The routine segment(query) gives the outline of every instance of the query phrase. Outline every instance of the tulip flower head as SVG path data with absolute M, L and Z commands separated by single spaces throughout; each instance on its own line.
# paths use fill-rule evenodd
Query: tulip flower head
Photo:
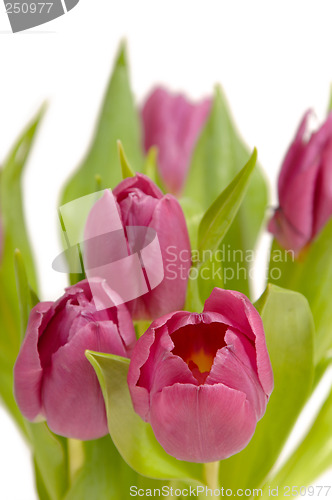
M 88 217 L 85 229 L 85 239 L 86 245 L 85 258 L 86 268 L 97 269 L 96 263 L 101 253 L 103 262 L 118 261 L 120 266 L 128 247 L 142 247 L 138 243 L 142 236 L 139 230 L 137 241 L 130 241 L 130 235 L 135 235 L 136 228 L 140 230 L 145 228 L 153 230 L 157 235 L 160 249 L 154 260 L 153 254 L 149 260 L 149 266 L 145 270 L 148 276 L 159 276 L 161 267 L 163 277 L 157 286 L 143 293 L 138 293 L 133 300 L 125 301 L 134 319 L 154 319 L 174 310 L 182 309 L 185 301 L 188 277 L 191 264 L 191 258 L 190 243 L 186 223 L 182 209 L 176 198 L 169 194 L 164 195 L 156 185 L 146 176 L 138 173 L 135 177 L 126 178 L 111 193 L 107 190 L 101 199 L 96 202 Z M 94 246 L 95 228 L 109 227 L 109 222 L 114 212 L 114 200 L 121 219 L 122 226 L 126 231 L 127 244 L 121 253 L 119 238 L 110 236 L 110 242 L 99 249 Z M 124 291 L 122 297 L 126 295 L 126 289 L 134 288 L 132 272 L 128 271 L 117 278 Z M 189 257 L 184 260 L 179 257 L 184 254 Z M 88 242 L 92 242 L 91 248 Z
M 317 236 L 332 215 L 332 112 L 318 131 L 314 133 L 306 140 L 309 114 L 307 111 L 301 123 L 294 140 L 287 153 L 282 166 L 278 184 L 279 206 L 269 224 L 268 229 L 276 238 L 282 247 L 293 250 L 297 254 Z
M 142 117 L 144 129 L 144 147 L 147 152 L 151 146 L 158 146 L 158 162 L 161 176 L 168 190 L 175 194 L 180 194 L 184 186 L 190 164 L 190 160 L 199 135 L 207 119 L 211 106 L 211 99 L 206 99 L 196 104 L 191 104 L 182 94 L 174 95 L 161 88 L 157 88 L 147 99 L 142 111 Z
M 96 375 L 85 355 L 87 349 L 128 357 L 136 340 L 134 328 L 129 313 L 124 305 L 96 312 L 88 281 L 85 280 L 67 289 L 65 293 L 57 302 L 41 302 L 32 309 L 25 338 L 14 368 L 14 390 L 17 403 L 23 415 L 30 421 L 45 419 L 53 432 L 68 437 L 84 440 L 100 438 L 108 433 L 106 414 L 102 393 Z M 115 295 L 104 282 L 100 281 L 97 285 L 111 298 Z
M 154 321 L 137 343 L 132 355 L 128 376 L 128 383 L 135 411 L 152 426 L 155 436 L 167 453 L 178 459 L 193 462 L 208 462 L 224 459 L 242 450 L 249 442 L 254 432 L 257 422 L 264 414 L 268 400 L 273 388 L 273 377 L 261 318 L 249 300 L 242 293 L 215 288 L 207 301 L 202 314 L 179 311 Z

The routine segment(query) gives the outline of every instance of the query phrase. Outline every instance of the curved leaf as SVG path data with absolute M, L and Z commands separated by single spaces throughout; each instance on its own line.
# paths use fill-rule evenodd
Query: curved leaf
M 200 223 L 198 231 L 198 251 L 203 255 L 205 250 L 216 250 L 228 231 L 241 205 L 250 181 L 256 163 L 257 155 L 255 148 L 251 157 L 247 163 L 243 168 L 212 204 L 205 213 Z M 206 260 L 202 257 L 201 261 L 203 264 Z
M 114 443 L 124 460 L 136 471 L 140 474 L 157 479 L 181 479 L 196 482 L 202 482 L 202 466 L 198 464 L 193 464 L 177 460 L 165 452 L 154 436 L 151 426 L 143 421 L 134 411 L 127 383 L 127 376 L 129 365 L 129 359 L 113 355 L 87 351 L 86 355 L 96 372 L 104 395 L 108 419 L 109 430 Z
M 21 341 L 24 338 L 28 322 L 29 316 L 31 310 L 39 301 L 37 296 L 30 286 L 28 280 L 26 272 L 25 266 L 22 255 L 19 249 L 16 249 L 14 255 L 14 261 L 16 281 L 16 285 L 17 289 L 19 306 L 21 318 Z
M 67 493 L 64 497 L 64 500 L 85 500 L 98 499 L 116 500 L 129 497 L 129 486 L 137 483 L 138 479 L 136 473 L 123 461 L 111 440 L 110 435 L 103 438 L 82 443 L 84 454 L 84 461 L 82 466 L 77 472 Z
M 62 500 L 65 493 L 68 487 L 68 474 L 67 451 L 66 439 L 56 435 L 51 432 L 45 423 L 34 424 L 26 421 L 26 426 L 32 447 L 35 465 L 36 477 L 40 487 L 43 486 L 51 500 Z
M 307 485 L 311 484 L 322 474 L 332 466 L 332 449 L 331 445 L 332 427 L 332 391 L 320 411 L 315 421 L 307 435 L 303 441 L 272 481 L 272 485 L 280 485 L 281 488 L 288 485 Z
M 262 317 L 266 336 L 266 340 L 274 375 L 274 390 L 270 398 L 265 415 L 258 424 L 254 436 L 248 446 L 240 453 L 221 463 L 221 479 L 225 487 L 236 488 L 253 488 L 259 486 L 271 469 L 283 446 L 300 412 L 310 393 L 313 379 L 313 343 L 314 329 L 312 317 L 307 301 L 301 294 L 269 285 L 256 306 Z
M 141 138 L 139 117 L 134 102 L 130 87 L 126 54 L 124 44 L 120 49 L 104 100 L 99 118 L 93 143 L 83 162 L 70 178 L 65 187 L 61 199 L 61 206 L 73 200 L 94 192 L 96 175 L 100 177 L 106 188 L 115 187 L 122 179 L 121 169 L 119 163 L 117 141 L 121 140 L 129 162 L 135 171 L 142 171 L 143 157 L 141 149 Z M 81 226 L 76 228 L 77 234 L 72 234 L 74 241 L 80 241 Z M 70 226 L 75 227 L 75 220 Z
M 286 288 L 295 290 L 303 294 L 308 300 L 313 316 L 316 330 L 315 337 L 315 365 L 318 365 L 323 359 L 327 351 L 332 348 L 332 255 L 331 251 L 332 231 L 332 218 L 310 246 L 304 249 L 300 255 L 295 259 L 292 254 L 283 250 L 275 240 L 272 246 L 270 260 L 269 281 L 279 286 Z M 276 273 L 271 273 L 273 268 Z
M 13 383 L 13 368 L 19 349 L 21 337 L 20 314 L 15 283 L 14 256 L 15 249 L 19 247 L 25 263 L 27 278 L 35 290 L 37 286 L 37 278 L 25 222 L 22 194 L 22 175 L 34 141 L 37 129 L 44 112 L 44 105 L 36 116 L 26 128 L 15 143 L 12 149 L 4 163 L 3 168 L 0 172 L 0 214 L 3 230 L 3 243 L 2 256 L 0 262 L 0 396 L 23 431 L 25 431 L 24 422 L 15 402 L 12 391 Z
M 210 116 L 200 137 L 193 155 L 187 183 L 185 188 L 184 197 L 192 198 L 196 205 L 198 213 L 204 212 L 219 195 L 231 182 L 248 160 L 250 154 L 248 149 L 238 134 L 229 110 L 226 99 L 221 88 L 217 86 Z M 239 290 L 248 295 L 249 291 L 249 275 L 248 271 L 249 265 L 248 261 L 239 257 L 239 253 L 244 256 L 247 250 L 253 250 L 264 219 L 267 202 L 267 191 L 266 182 L 260 168 L 255 168 L 245 197 L 237 215 L 224 240 L 222 246 L 238 252 L 234 252 L 231 259 L 226 263 L 228 268 L 233 270 L 232 277 L 229 281 L 227 288 Z M 237 273 L 238 265 L 245 270 L 242 274 Z

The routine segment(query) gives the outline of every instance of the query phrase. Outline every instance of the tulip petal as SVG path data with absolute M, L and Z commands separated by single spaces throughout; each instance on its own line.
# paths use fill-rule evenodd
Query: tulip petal
M 315 196 L 315 189 L 317 178 L 319 171 L 319 163 L 316 162 L 309 168 L 298 173 L 292 180 L 287 189 L 279 197 L 281 209 L 275 222 L 270 224 L 269 229 L 275 236 L 283 247 L 288 249 L 292 249 L 297 252 L 311 240 L 314 220 L 313 208 Z
M 72 334 L 73 326 L 78 327 L 78 320 L 86 325 L 87 320 L 78 315 L 81 309 L 80 306 L 72 304 L 68 299 L 61 298 L 61 299 L 52 305 L 52 316 L 47 323 L 47 335 L 41 335 L 41 336 L 38 342 L 38 350 L 41 364 L 43 368 L 47 367 L 51 361 L 52 354 L 58 350 L 61 346 L 66 344 Z
M 150 400 L 149 399 L 149 394 L 147 388 L 138 384 L 141 374 L 141 368 L 147 361 L 149 359 L 151 346 L 153 345 L 155 338 L 155 330 L 150 327 L 136 343 L 134 351 L 134 357 L 130 363 L 127 380 L 129 389 L 131 394 L 134 408 L 144 421 L 148 420 Z
M 155 230 L 157 234 L 162 254 L 164 269 L 164 277 L 161 283 L 155 288 L 148 293 L 139 298 L 134 301 L 128 302 L 127 305 L 134 318 L 146 319 L 151 318 L 156 318 L 172 311 L 181 310 L 184 304 L 186 294 L 188 275 L 191 266 L 190 249 L 190 242 L 185 220 L 181 207 L 175 198 L 171 195 L 165 195 L 157 204 L 152 217 L 149 227 Z M 180 257 L 180 252 L 184 250 L 190 257 L 183 261 Z
M 197 383 L 195 379 L 192 375 L 186 363 L 180 357 L 170 354 L 174 345 L 168 333 L 168 328 L 164 325 L 174 316 L 183 316 L 188 313 L 183 312 L 167 314 L 162 318 L 156 319 L 146 332 L 137 342 L 135 346 L 135 358 L 131 361 L 128 376 L 128 384 L 132 397 L 135 410 L 145 421 L 149 421 L 149 391 L 157 392 L 164 384 L 169 385 L 174 382 L 173 368 L 183 382 Z
M 206 380 L 206 384 L 211 384 L 222 383 L 228 387 L 244 392 L 247 398 L 250 402 L 255 412 L 257 420 L 261 418 L 265 412 L 268 399 L 259 381 L 256 368 L 249 366 L 251 360 L 246 359 L 243 361 L 245 355 L 244 350 L 252 350 L 255 358 L 254 347 L 247 345 L 251 343 L 242 335 L 241 341 L 237 334 L 232 332 L 233 345 L 227 346 L 219 350 L 216 355 L 209 375 Z M 252 352 L 249 356 L 252 357 Z
M 146 152 L 153 146 L 157 146 L 159 152 L 158 161 L 162 178 L 170 191 L 174 193 L 179 193 L 183 188 L 188 171 L 193 150 L 196 142 L 209 113 L 211 106 L 211 100 L 207 99 L 197 104 L 192 104 L 181 94 L 173 95 L 161 88 L 157 88 L 150 96 L 143 107 L 142 116 L 145 133 L 144 144 Z
M 314 238 L 316 234 L 320 231 L 332 214 L 331 169 L 332 147 L 331 143 L 332 125 L 332 112 L 322 126 L 307 141 L 304 136 L 307 128 L 307 123 L 310 113 L 307 112 L 300 125 L 299 129 L 283 163 L 279 179 L 278 190 L 280 207 L 276 211 L 268 226 L 269 231 L 275 236 L 280 245 L 297 253 Z
M 43 372 L 37 347 L 38 343 L 38 339 L 42 334 L 41 324 L 52 314 L 52 302 L 41 302 L 34 307 L 31 311 L 27 328 L 27 332 L 14 367 L 14 388 L 15 398 L 22 413 L 28 420 L 34 421 L 44 414 L 41 396 L 41 388 Z
M 330 139 L 326 145 L 322 154 L 321 161 L 321 166 L 317 181 L 315 197 L 314 212 L 314 216 L 313 237 L 317 235 L 329 220 L 332 214 L 332 130 L 331 132 Z M 332 117 L 332 112 L 330 116 Z
M 42 389 L 42 397 L 49 427 L 55 433 L 82 440 L 95 439 L 108 433 L 103 396 L 95 372 L 85 356 L 85 350 L 90 350 L 110 353 L 126 357 L 126 353 L 118 333 L 117 328 L 111 321 L 105 322 L 87 324 L 81 331 L 77 332 L 70 342 L 60 348 L 53 356 L 51 369 L 44 374 Z
M 250 301 L 246 296 L 239 292 L 230 290 L 226 290 L 218 288 L 214 288 L 210 296 L 206 301 L 204 307 L 204 313 L 207 312 L 212 316 L 213 313 L 217 313 L 220 321 L 246 334 L 250 340 L 254 340 L 255 336 L 248 321 L 246 303 Z
M 305 114 L 301 122 L 297 131 L 294 139 L 287 153 L 283 162 L 278 182 L 278 186 L 279 196 L 287 189 L 288 184 L 294 176 L 296 176 L 301 165 L 303 157 L 306 147 L 306 143 L 304 138 L 308 125 L 308 121 L 313 111 L 308 110 Z
M 160 391 L 165 387 L 171 386 L 177 383 L 199 385 L 196 379 L 193 375 L 190 369 L 181 357 L 171 354 L 165 355 L 156 372 L 153 379 L 153 384 L 150 393 L 152 395 Z
M 122 218 L 124 226 L 138 226 L 147 227 L 150 225 L 153 212 L 159 200 L 156 198 L 146 194 L 136 188 L 129 192 L 128 192 L 126 197 L 118 203 L 120 204 Z
M 252 371 L 258 375 L 256 357 L 255 346 L 254 342 L 250 341 L 247 337 L 240 332 L 229 328 L 226 332 L 225 339 L 227 346 L 237 357 L 248 369 Z
M 172 315 L 167 321 L 167 325 L 170 332 L 173 332 L 179 329 L 189 325 L 193 325 L 203 323 L 203 324 L 218 323 L 222 323 L 223 317 L 217 313 L 209 311 L 205 311 L 202 313 L 192 313 L 184 311 Z
M 134 189 L 140 190 L 148 196 L 150 196 L 153 198 L 160 199 L 163 197 L 163 193 L 146 175 L 140 173 L 136 173 L 135 177 L 129 177 L 125 179 L 113 189 L 113 193 L 119 203 Z
M 128 256 L 127 244 L 119 210 L 118 205 L 111 191 L 105 190 L 103 196 L 93 206 L 88 216 L 84 231 L 84 265 L 87 270 L 117 261 Z
M 244 334 L 251 340 L 255 342 L 256 352 L 256 359 L 258 375 L 261 384 L 266 394 L 270 395 L 273 389 L 273 377 L 271 365 L 267 349 L 263 325 L 260 315 L 247 297 L 239 292 L 215 288 L 205 303 L 204 312 L 214 311 L 219 313 L 222 321 L 232 327 Z
M 184 460 L 192 462 L 207 462 L 225 459 L 238 452 L 246 446 L 254 433 L 256 422 L 255 415 L 251 406 L 244 393 L 236 391 L 221 384 L 196 386 L 185 384 L 176 384 L 171 387 L 166 387 L 160 392 L 153 395 L 151 399 L 151 424 L 156 437 L 166 452 L 180 460 Z

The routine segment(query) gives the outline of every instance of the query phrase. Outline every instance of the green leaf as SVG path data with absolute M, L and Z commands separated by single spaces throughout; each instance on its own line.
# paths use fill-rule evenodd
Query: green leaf
M 29 316 L 31 310 L 39 301 L 38 297 L 33 291 L 30 286 L 28 282 L 26 271 L 22 255 L 19 249 L 15 249 L 14 260 L 16 281 L 21 319 L 21 341 L 24 338 L 28 322 Z
M 46 423 L 31 423 L 25 420 L 24 423 L 31 446 L 32 446 L 35 466 L 36 483 L 42 497 L 52 500 L 62 500 L 64 494 L 68 487 L 67 441 L 67 440 L 52 433 L 48 428 Z M 38 302 L 38 298 L 31 290 L 27 277 L 25 266 L 21 252 L 17 249 L 15 252 L 15 269 L 21 317 L 21 326 L 22 338 L 24 337 L 31 309 Z
M 127 154 L 129 163 L 133 166 L 135 171 L 142 171 L 143 157 L 141 149 L 141 137 L 139 116 L 135 106 L 130 87 L 125 47 L 122 44 L 110 81 L 102 107 L 92 145 L 83 162 L 70 179 L 66 185 L 61 198 L 61 205 L 94 192 L 95 188 L 95 176 L 100 175 L 106 188 L 114 188 L 122 179 L 121 170 L 118 165 L 118 154 L 117 141 L 121 140 Z M 82 228 L 77 225 L 76 234 L 72 234 L 73 240 L 80 241 Z M 76 225 L 74 220 L 71 225 L 72 229 Z
M 121 457 L 117 456 L 117 452 L 109 436 L 101 439 L 82 443 L 84 448 L 85 456 L 84 463 L 75 476 L 72 484 L 63 500 L 90 500 L 95 498 L 102 499 L 116 500 L 119 498 L 126 498 L 122 490 L 124 478 L 121 469 L 120 463 Z M 130 469 L 128 468 L 129 472 L 128 480 L 133 481 L 130 473 Z M 127 494 L 130 488 L 127 487 Z
M 117 143 L 118 148 L 118 152 L 121 168 L 122 174 L 122 178 L 124 179 L 130 177 L 134 177 L 135 173 L 132 169 L 125 154 L 123 146 L 120 140 L 118 140 Z
M 136 486 L 139 488 L 161 488 L 161 483 L 138 475 L 134 470 L 129 467 L 119 454 L 112 441 L 110 435 L 100 439 L 82 443 L 85 457 L 82 467 L 78 470 L 70 488 L 64 498 L 64 500 L 89 500 L 93 499 L 108 500 L 116 500 L 129 498 L 130 494 L 130 486 Z
M 310 246 L 303 250 L 301 254 L 295 259 L 292 253 L 281 248 L 275 240 L 273 243 L 270 258 L 269 281 L 285 288 L 292 289 L 301 293 L 307 298 L 314 318 L 316 332 L 315 335 L 315 365 L 318 365 L 325 356 L 326 352 L 332 348 L 332 309 L 331 305 L 332 287 L 332 256 L 331 252 L 332 230 L 332 218 Z
M 22 196 L 22 174 L 32 148 L 38 126 L 43 115 L 45 107 L 43 106 L 36 116 L 26 128 L 15 143 L 3 165 L 3 169 L 0 172 L 0 213 L 3 229 L 3 242 L 2 257 L 0 263 L 0 396 L 20 427 L 25 432 L 24 423 L 13 396 L 13 368 L 19 349 L 21 337 L 20 316 L 15 280 L 14 259 L 14 250 L 19 248 L 25 263 L 27 278 L 35 290 L 37 290 L 37 282 L 32 253 L 26 228 Z
M 181 198 L 179 201 L 185 216 L 186 222 L 191 244 L 191 248 L 195 250 L 197 249 L 197 244 L 198 228 L 201 220 L 205 212 L 200 208 L 199 204 L 195 202 L 192 198 L 187 197 L 185 198 Z
M 50 431 L 45 423 L 34 424 L 26 421 L 26 426 L 30 440 L 33 449 L 34 461 L 36 465 L 36 479 L 40 489 L 46 491 L 50 500 L 62 500 L 65 493 L 68 487 L 68 469 L 66 445 L 66 439 L 57 436 Z
M 35 484 L 39 500 L 51 500 L 51 498 L 49 495 L 39 470 L 38 465 L 34 459 Z
M 220 257 L 217 253 L 213 253 L 209 259 L 205 260 L 204 264 L 202 264 L 197 270 L 194 266 L 191 271 L 191 274 L 198 270 L 198 286 L 200 299 L 203 305 L 207 299 L 210 295 L 215 287 L 223 288 L 224 284 L 224 279 L 222 263 Z
M 190 272 L 187 288 L 186 300 L 184 310 L 192 312 L 199 312 L 203 310 L 203 303 L 201 297 L 206 290 L 205 288 L 199 289 L 200 279 L 191 278 L 191 272 L 198 268 L 192 268 Z
M 45 106 L 43 106 L 15 143 L 3 166 L 0 178 L 0 201 L 1 205 L 0 210 L 5 238 L 5 247 L 3 253 L 3 258 L 1 264 L 1 270 L 6 267 L 6 263 L 11 261 L 9 265 L 12 277 L 14 275 L 13 258 L 15 248 L 19 248 L 23 256 L 29 281 L 35 290 L 37 290 L 37 282 L 35 268 L 25 222 L 22 191 L 22 174 L 32 148 L 38 126 L 45 112 Z
M 280 485 L 280 488 L 289 485 L 306 485 L 311 484 L 322 474 L 332 466 L 332 450 L 331 446 L 332 424 L 332 392 L 331 392 L 304 440 L 271 482 L 274 485 Z
M 266 336 L 266 340 L 274 375 L 274 389 L 267 407 L 266 414 L 258 424 L 254 436 L 248 446 L 240 453 L 221 463 L 221 476 L 224 486 L 232 488 L 252 488 L 260 485 L 274 464 L 300 412 L 310 393 L 313 377 L 313 345 L 314 327 L 311 313 L 306 299 L 298 293 L 282 289 L 270 284 L 256 306 L 262 317 Z
M 144 167 L 144 172 L 161 190 L 164 194 L 167 191 L 161 178 L 158 167 L 157 161 L 158 153 L 158 149 L 156 146 L 152 146 L 149 150 L 146 156 Z
M 330 90 L 329 101 L 328 106 L 327 113 L 330 113 L 332 110 L 332 83 L 330 86 Z
M 125 461 L 137 472 L 145 476 L 157 479 L 182 479 L 198 483 L 202 481 L 202 466 L 198 464 L 192 464 L 177 460 L 166 453 L 156 439 L 150 425 L 144 422 L 134 411 L 127 383 L 127 376 L 129 365 L 129 360 L 118 356 L 87 351 L 86 355 L 96 372 L 105 400 L 110 434 L 115 445 Z
M 231 182 L 248 160 L 250 154 L 248 149 L 238 134 L 229 110 L 226 99 L 221 88 L 217 86 L 210 116 L 196 146 L 193 156 L 184 195 L 185 198 L 192 198 L 197 207 L 197 213 L 201 213 L 207 210 L 210 205 Z M 226 263 L 228 268 L 233 270 L 232 277 L 226 287 L 249 294 L 249 264 L 247 260 L 242 258 L 245 253 L 254 249 L 264 218 L 267 202 L 267 193 L 266 182 L 260 168 L 256 168 L 252 176 L 247 193 L 237 215 L 224 240 L 222 246 L 234 250 L 231 260 Z M 238 272 L 238 266 L 244 269 L 243 274 Z
M 256 163 L 257 155 L 255 148 L 252 155 L 248 162 L 234 179 L 218 197 L 205 213 L 200 223 L 198 233 L 198 250 L 201 255 L 201 263 L 205 262 L 204 252 L 215 251 L 224 238 L 230 227 L 239 209 L 244 197 Z
M 249 161 L 226 188 L 211 205 L 205 213 L 201 220 L 198 231 L 198 250 L 199 258 L 197 263 L 193 263 L 192 273 L 197 273 L 198 286 L 200 298 L 203 304 L 213 290 L 213 288 L 224 286 L 224 278 L 228 281 L 232 279 L 233 269 L 226 268 L 224 273 L 222 262 L 224 258 L 224 249 L 219 248 L 221 243 L 229 230 L 242 203 L 253 173 L 256 163 L 257 153 L 255 149 Z M 226 287 L 230 288 L 228 282 Z

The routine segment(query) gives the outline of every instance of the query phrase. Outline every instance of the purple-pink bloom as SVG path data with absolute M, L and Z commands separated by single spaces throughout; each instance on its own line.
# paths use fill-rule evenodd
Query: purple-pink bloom
M 319 233 L 332 215 L 332 112 L 318 131 L 314 133 L 308 138 L 307 126 L 310 112 L 307 112 L 302 120 L 294 140 L 289 149 L 284 160 L 280 174 L 278 184 L 279 206 L 269 224 L 269 230 L 284 248 L 293 250 L 297 253 L 314 239 Z
M 157 439 L 166 452 L 178 459 L 193 462 L 207 462 L 225 459 L 243 449 L 251 439 L 258 421 L 264 414 L 269 397 L 273 389 L 273 374 L 267 350 L 262 320 L 249 299 L 239 292 L 215 288 L 206 302 L 202 313 L 174 312 L 155 321 L 138 341 L 132 355 L 128 376 L 128 383 L 135 411 L 146 421 L 150 423 Z
M 142 295 L 137 294 L 135 300 L 129 300 L 126 304 L 134 319 L 154 319 L 175 310 L 182 309 L 185 301 L 188 278 L 191 262 L 191 253 L 189 237 L 183 212 L 179 203 L 173 195 L 169 194 L 163 195 L 159 188 L 146 176 L 138 173 L 135 177 L 125 178 L 111 193 L 107 191 L 101 199 L 95 203 L 88 217 L 85 229 L 85 237 L 86 247 L 85 258 L 86 268 L 90 269 L 97 268 L 97 259 L 104 263 L 118 261 L 120 266 L 123 259 L 121 240 L 116 233 L 113 238 L 110 232 L 109 243 L 103 245 L 101 249 L 94 247 L 94 237 L 97 225 L 100 234 L 102 228 L 110 228 L 110 219 L 114 213 L 114 196 L 123 227 L 128 237 L 128 233 L 135 235 L 136 228 L 150 228 L 155 231 L 159 241 L 160 250 L 159 254 L 160 258 L 149 258 L 149 269 L 145 269 L 148 276 L 164 274 L 160 284 Z M 124 290 L 129 287 L 134 287 L 133 279 L 136 276 L 129 272 L 118 277 Z M 133 246 L 130 241 L 127 246 Z M 144 260 L 141 265 L 144 269 Z
M 128 357 L 136 340 L 134 328 L 129 313 L 124 305 L 96 312 L 88 281 L 85 280 L 66 289 L 65 294 L 55 302 L 41 302 L 32 309 L 29 320 L 26 335 L 14 368 L 14 392 L 17 403 L 23 415 L 30 421 L 45 419 L 53 432 L 68 437 L 84 440 L 100 438 L 108 433 L 106 414 L 103 396 L 95 372 L 85 356 L 86 349 Z M 111 299 L 115 295 L 101 280 L 98 285 Z
M 206 121 L 211 108 L 211 99 L 206 99 L 196 104 L 191 103 L 181 94 L 171 94 L 162 88 L 158 88 L 151 93 L 145 103 L 142 112 L 144 131 L 144 147 L 147 152 L 151 146 L 158 146 L 158 163 L 161 176 L 168 190 L 175 194 L 181 193 L 185 183 L 193 151 L 200 133 Z

